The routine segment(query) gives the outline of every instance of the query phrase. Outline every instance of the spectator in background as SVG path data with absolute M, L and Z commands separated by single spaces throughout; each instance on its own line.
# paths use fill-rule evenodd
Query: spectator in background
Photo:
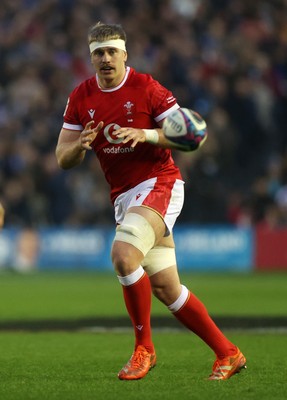
M 32 229 L 28 228 L 26 229 L 22 229 L 17 236 L 16 241 L 16 249 L 13 260 L 13 269 L 17 271 L 22 273 L 26 273 L 34 270 L 37 266 L 38 257 L 40 244 L 39 241 L 39 237 L 38 232 Z
M 31 225 L 80 225 L 95 217 L 104 223 L 111 220 L 108 189 L 102 177 L 97 177 L 97 187 L 91 196 L 79 196 L 79 191 L 74 189 L 79 183 L 79 175 L 88 174 L 87 187 L 79 190 L 90 192 L 90 179 L 97 169 L 93 160 L 88 160 L 88 171 L 79 168 L 77 172 L 72 171 L 65 176 L 57 169 L 53 146 L 56 139 L 54 133 L 61 122 L 62 105 L 71 89 L 92 72 L 88 62 L 89 55 L 82 44 L 85 39 L 86 29 L 96 18 L 112 22 L 121 20 L 127 30 L 132 64 L 151 74 L 172 90 L 182 106 L 193 108 L 203 115 L 208 122 L 210 139 L 206 146 L 193 160 L 182 154 L 175 154 L 176 163 L 185 165 L 186 202 L 196 205 L 190 212 L 185 211 L 179 220 L 187 223 L 228 222 L 228 200 L 235 187 L 249 195 L 255 182 L 272 158 L 280 158 L 287 150 L 287 96 L 286 92 L 287 72 L 287 2 L 262 0 L 254 2 L 246 0 L 197 1 L 153 0 L 142 2 L 135 0 L 92 1 L 88 0 L 2 1 L 0 17 L 0 43 L 1 53 L 0 76 L 0 195 L 4 202 L 6 224 L 18 226 Z M 85 214 L 78 210 L 79 200 L 85 205 Z M 90 200 L 100 192 L 100 201 Z M 66 199 L 57 194 L 65 189 Z M 196 184 L 189 185 L 190 179 Z

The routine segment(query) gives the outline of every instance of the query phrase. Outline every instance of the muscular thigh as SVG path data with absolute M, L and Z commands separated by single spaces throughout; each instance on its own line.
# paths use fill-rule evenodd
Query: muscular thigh
M 164 236 L 160 238 L 157 244 L 158 246 L 162 246 L 166 247 L 175 248 L 175 244 L 174 242 L 173 235 L 171 232 L 168 236 Z
M 121 225 L 117 229 L 112 249 L 112 258 L 115 268 L 120 275 L 124 275 L 132 273 L 141 263 L 146 255 L 164 236 L 166 228 L 161 216 L 160 216 L 154 211 L 145 207 L 131 207 L 128 211 Z
M 151 209 L 147 207 L 141 206 L 139 207 L 132 207 L 128 209 L 128 213 L 135 213 L 140 215 L 146 219 L 152 227 L 154 231 L 155 235 L 155 241 L 154 245 L 158 244 L 160 242 L 164 239 L 164 237 L 166 230 L 166 226 L 163 219 L 157 212 L 152 209 Z
M 159 255 L 157 246 L 164 247 L 170 250 L 162 255 L 165 257 L 163 269 L 175 264 L 173 236 L 170 233 L 176 218 L 181 209 L 183 198 L 183 182 L 174 180 L 168 191 L 160 181 L 159 183 L 156 179 L 146 181 L 118 197 L 115 202 L 115 218 L 118 226 L 112 250 L 112 256 L 115 267 L 121 274 L 130 273 L 142 262 L 152 248 L 154 252 L 145 265 L 152 263 L 154 264 L 152 256 L 155 258 L 155 264 L 151 271 L 152 275 L 158 271 L 157 265 L 161 259 L 161 253 Z M 162 252 L 162 248 L 158 250 Z

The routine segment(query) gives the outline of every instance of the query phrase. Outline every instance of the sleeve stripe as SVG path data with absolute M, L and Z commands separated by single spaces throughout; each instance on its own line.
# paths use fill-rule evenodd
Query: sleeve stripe
M 178 104 L 177 103 L 170 108 L 155 118 L 155 121 L 158 122 L 162 120 L 168 116 L 166 115 L 168 115 L 173 111 L 179 108 L 180 108 Z
M 79 131 L 79 130 L 81 131 L 83 130 L 83 126 L 81 125 L 77 125 L 71 124 L 64 122 L 63 124 L 63 128 L 65 129 Z

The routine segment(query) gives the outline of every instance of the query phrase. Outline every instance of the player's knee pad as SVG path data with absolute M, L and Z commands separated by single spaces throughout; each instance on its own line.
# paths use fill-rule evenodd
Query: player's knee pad
M 176 265 L 175 248 L 160 246 L 156 246 L 150 250 L 145 257 L 141 264 L 145 270 L 148 275 L 151 276 L 158 272 L 171 266 Z
M 143 253 L 144 257 L 154 245 L 155 241 L 155 234 L 153 229 L 149 222 L 145 218 L 139 214 L 135 213 L 128 213 L 125 217 L 122 224 L 117 227 L 115 238 L 114 240 L 122 241 L 131 244 Z

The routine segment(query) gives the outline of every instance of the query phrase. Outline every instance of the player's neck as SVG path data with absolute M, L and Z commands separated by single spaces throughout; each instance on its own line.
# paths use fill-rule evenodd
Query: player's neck
M 109 89 L 114 88 L 120 85 L 123 80 L 124 80 L 126 72 L 126 69 L 124 69 L 121 73 L 114 77 L 99 77 L 98 75 L 98 85 L 99 85 L 101 89 Z

